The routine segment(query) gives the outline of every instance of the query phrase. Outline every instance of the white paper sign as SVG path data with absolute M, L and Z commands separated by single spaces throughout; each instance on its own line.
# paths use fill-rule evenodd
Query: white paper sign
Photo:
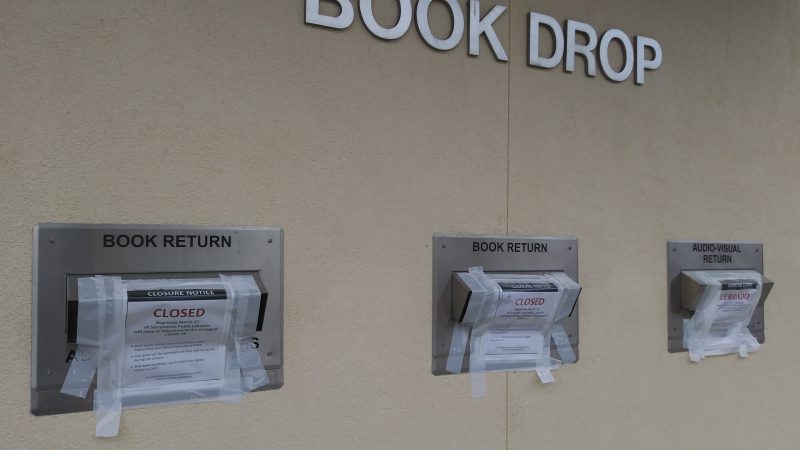
M 500 355 L 523 354 L 535 356 L 542 354 L 546 343 L 544 334 L 552 326 L 563 294 L 556 284 L 548 282 L 537 283 L 523 282 L 514 282 L 510 280 L 497 280 L 503 291 L 499 304 L 489 330 L 484 337 L 484 353 L 488 355 Z
M 732 280 L 728 281 L 721 281 L 722 285 L 716 306 L 716 312 L 710 330 L 710 335 L 718 337 L 722 337 L 726 336 L 733 331 L 735 332 L 739 330 L 738 326 L 742 324 L 746 326 L 753 307 L 753 303 L 759 300 L 756 295 L 758 285 L 755 280 Z
M 484 354 L 491 355 L 524 354 L 538 355 L 542 353 L 543 347 L 543 337 L 541 333 L 531 331 L 513 330 L 491 330 L 484 336 Z
M 220 380 L 223 375 L 226 349 L 224 340 L 231 301 L 223 285 L 208 285 L 197 289 L 159 287 L 154 289 L 129 290 L 125 334 L 127 352 L 123 376 L 124 387 L 135 387 L 197 381 Z

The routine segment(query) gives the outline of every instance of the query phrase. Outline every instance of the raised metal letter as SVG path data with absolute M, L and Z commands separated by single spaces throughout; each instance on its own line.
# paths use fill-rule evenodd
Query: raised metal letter
M 576 53 L 579 53 L 585 57 L 586 61 L 586 72 L 588 76 L 596 77 L 596 63 L 594 54 L 592 52 L 595 48 L 597 44 L 597 36 L 595 30 L 588 24 L 570 20 L 567 21 L 566 44 L 566 55 L 565 70 L 568 72 L 574 72 L 575 60 Z M 577 32 L 581 32 L 587 36 L 587 43 L 583 45 L 577 45 L 575 41 Z
M 418 31 L 425 42 L 434 49 L 445 51 L 450 50 L 457 46 L 463 36 L 464 30 L 464 20 L 463 13 L 457 0 L 442 0 L 450 9 L 453 24 L 452 31 L 449 37 L 443 40 L 436 37 L 431 31 L 428 18 L 429 8 L 433 0 L 419 0 L 416 10 Z
M 633 47 L 631 41 L 625 33 L 617 29 L 610 29 L 604 33 L 600 42 L 599 51 L 600 65 L 603 72 L 608 78 L 616 82 L 620 82 L 629 78 L 633 70 Z M 616 38 L 622 45 L 624 62 L 623 68 L 618 72 L 614 70 L 609 61 L 608 51 L 610 43 Z
M 366 27 L 371 33 L 377 37 L 388 40 L 393 40 L 402 37 L 408 30 L 411 24 L 413 16 L 413 8 L 410 0 L 399 0 L 399 7 L 400 15 L 397 24 L 391 28 L 385 28 L 378 23 L 374 16 L 372 6 L 372 0 L 360 0 L 360 13 Z
M 508 57 L 493 27 L 494 22 L 501 16 L 507 7 L 500 5 L 494 6 L 482 20 L 480 14 L 480 0 L 470 0 L 469 45 L 469 54 L 475 56 L 479 56 L 480 46 L 480 38 L 481 34 L 485 34 L 495 58 L 501 61 L 509 61 Z
M 353 23 L 354 15 L 354 10 L 350 0 L 332 0 L 339 4 L 341 11 L 339 15 L 335 17 L 320 14 L 320 0 L 306 0 L 306 23 L 332 28 L 341 29 L 347 28 Z
M 636 72 L 635 83 L 638 84 L 643 85 L 645 81 L 645 70 L 655 70 L 659 68 L 662 62 L 662 51 L 659 43 L 655 40 L 647 37 L 637 36 L 636 39 L 637 50 L 636 55 Z M 652 49 L 654 58 L 650 60 L 645 58 L 646 48 Z
M 529 16 L 529 65 L 544 68 L 553 68 L 560 64 L 564 49 L 564 38 L 562 29 L 560 25 L 553 17 L 542 14 L 531 12 Z M 554 43 L 554 50 L 552 56 L 548 58 L 541 57 L 539 54 L 539 37 L 541 25 L 549 28 L 552 34 Z

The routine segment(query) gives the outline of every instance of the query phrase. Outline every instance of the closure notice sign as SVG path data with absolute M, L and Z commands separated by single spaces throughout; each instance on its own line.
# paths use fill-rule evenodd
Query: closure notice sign
M 128 291 L 128 299 L 125 332 L 127 350 L 123 382 L 126 387 L 134 387 L 193 381 L 219 380 L 223 376 L 226 349 L 224 341 L 228 325 L 231 298 L 223 285 L 193 289 L 177 288 L 140 289 Z

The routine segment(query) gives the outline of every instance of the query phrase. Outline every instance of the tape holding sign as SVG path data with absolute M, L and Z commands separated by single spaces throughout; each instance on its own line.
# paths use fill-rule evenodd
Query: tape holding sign
M 760 345 L 747 327 L 761 298 L 762 290 L 762 275 L 754 271 L 691 271 L 690 276 L 706 286 L 699 298 L 694 315 L 686 321 L 684 328 L 684 340 L 691 362 L 698 362 L 708 356 L 737 353 L 744 358 L 750 353 L 760 349 Z
M 101 437 L 117 436 L 121 410 L 167 404 L 215 401 L 238 401 L 245 393 L 266 385 L 269 381 L 259 354 L 251 344 L 256 332 L 261 302 L 260 290 L 252 276 L 220 276 L 214 279 L 123 280 L 119 277 L 85 277 L 78 280 L 79 298 L 77 340 L 80 350 L 96 356 L 85 361 L 73 360 L 62 390 L 66 394 L 83 397 L 88 394 L 93 372 L 97 370 L 97 387 L 94 393 L 94 409 L 97 415 L 96 436 Z
M 554 381 L 551 371 L 556 370 L 564 363 L 575 363 L 575 356 L 561 322 L 570 314 L 580 292 L 579 285 L 562 272 L 529 274 L 485 274 L 482 267 L 473 267 L 466 273 L 455 274 L 456 283 L 462 284 L 468 288 L 467 300 L 460 315 L 460 322 L 453 334 L 447 368 L 452 373 L 460 372 L 468 335 L 473 398 L 485 396 L 485 372 L 520 371 L 536 371 L 542 383 L 549 383 Z M 555 341 L 561 360 L 551 357 L 551 341 Z

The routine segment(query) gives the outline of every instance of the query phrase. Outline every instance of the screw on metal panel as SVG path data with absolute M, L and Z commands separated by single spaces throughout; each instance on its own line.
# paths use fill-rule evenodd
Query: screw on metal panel
M 672 251 L 675 252 L 678 250 L 675 248 L 673 248 Z
M 444 243 L 442 246 L 443 249 L 447 247 L 446 246 Z
M 267 355 L 269 357 L 270 357 L 274 354 L 272 352 L 268 352 Z
M 54 371 L 52 369 L 48 369 L 46 372 L 47 375 L 53 375 Z
M 51 237 L 49 240 L 50 243 L 55 243 L 55 239 Z
M 568 250 L 572 250 L 572 246 L 570 246 L 569 245 Z
M 757 248 L 754 250 L 757 252 L 759 252 L 759 249 Z
M 269 238 L 267 242 L 270 244 L 273 242 L 273 239 Z

